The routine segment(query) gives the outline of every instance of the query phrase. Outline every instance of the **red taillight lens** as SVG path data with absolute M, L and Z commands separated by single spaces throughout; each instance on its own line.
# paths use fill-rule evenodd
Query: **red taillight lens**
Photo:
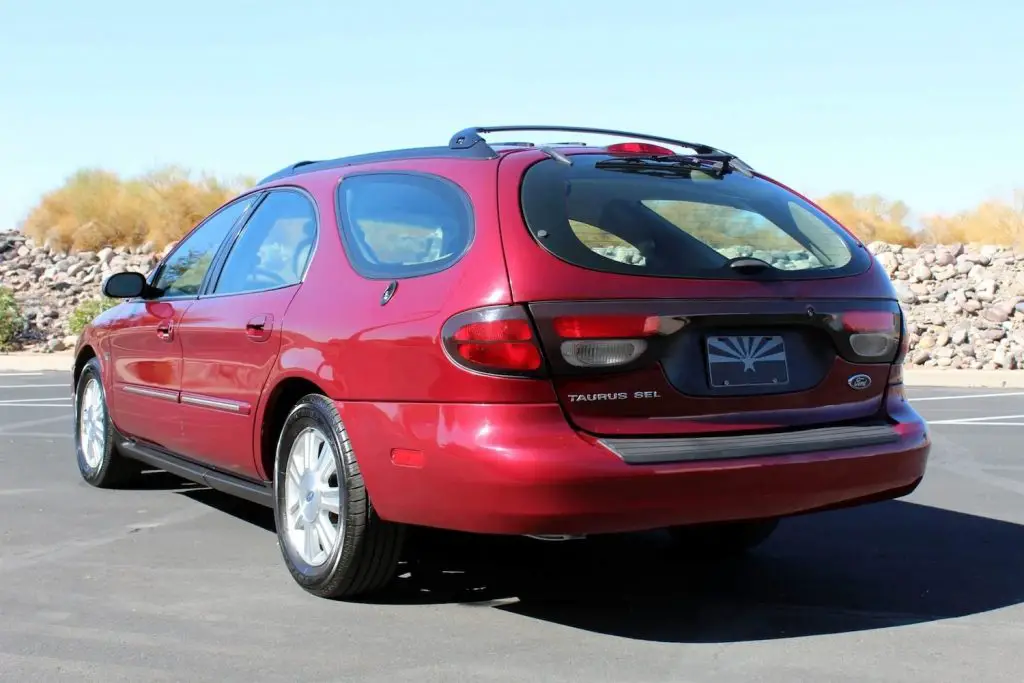
M 474 365 L 494 369 L 521 371 L 534 371 L 540 368 L 542 360 L 538 349 L 530 343 L 513 343 L 494 342 L 490 343 L 471 343 L 458 345 L 457 350 L 460 357 Z
M 844 330 L 854 333 L 869 333 L 878 332 L 893 333 L 899 329 L 899 315 L 889 311 L 849 311 L 841 314 L 841 320 Z
M 524 310 L 517 306 L 502 306 L 472 310 L 455 315 L 447 321 L 442 329 L 442 342 L 450 357 L 456 364 L 471 370 L 493 374 L 516 376 L 540 376 L 543 368 L 543 358 L 535 339 L 532 326 Z
M 613 153 L 634 153 L 643 154 L 670 155 L 674 154 L 670 149 L 654 144 L 638 142 L 626 142 L 622 143 L 618 143 L 607 146 L 606 150 Z
M 909 332 L 906 325 L 904 317 L 901 310 L 900 317 L 899 328 L 900 340 L 896 356 L 890 369 L 889 377 L 888 381 L 889 385 L 899 385 L 903 383 L 904 379 L 903 370 L 906 357 L 909 351 Z
M 641 316 L 614 315 L 610 316 L 564 316 L 553 319 L 555 331 L 563 339 L 622 339 L 648 337 L 657 334 L 659 327 L 659 318 L 655 316 Z
M 467 323 L 455 331 L 453 339 L 459 342 L 495 342 L 528 341 L 532 339 L 532 331 L 528 321 L 516 319 L 501 320 L 474 322 Z

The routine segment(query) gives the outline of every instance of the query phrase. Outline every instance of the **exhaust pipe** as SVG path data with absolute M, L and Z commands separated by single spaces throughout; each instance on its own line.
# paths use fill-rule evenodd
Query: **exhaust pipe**
M 537 540 L 551 542 L 561 542 L 575 540 L 582 540 L 586 538 L 586 535 L 560 534 L 544 534 L 538 535 L 528 534 L 527 537 Z

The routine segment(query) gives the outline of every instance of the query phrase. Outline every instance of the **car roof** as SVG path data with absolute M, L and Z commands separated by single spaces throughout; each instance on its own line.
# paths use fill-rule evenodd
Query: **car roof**
M 471 127 L 459 131 L 452 136 L 447 146 L 438 146 L 388 150 L 324 160 L 304 160 L 289 165 L 260 180 L 258 186 L 302 175 L 349 166 L 389 161 L 419 159 L 432 159 L 494 160 L 503 155 L 519 151 L 538 150 L 556 158 L 564 156 L 557 150 L 571 151 L 602 151 L 607 147 L 591 147 L 581 142 L 563 142 L 540 145 L 530 142 L 511 142 L 489 143 L 482 137 L 483 133 L 517 131 L 545 131 L 609 135 L 647 142 L 668 144 L 693 149 L 697 155 L 729 159 L 729 163 L 737 164 L 749 170 L 748 166 L 735 156 L 706 144 L 619 130 L 568 126 L 538 125 L 511 126 Z

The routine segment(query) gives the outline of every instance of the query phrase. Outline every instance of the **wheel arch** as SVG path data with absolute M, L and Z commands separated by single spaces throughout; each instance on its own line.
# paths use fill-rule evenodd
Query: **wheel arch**
M 254 445 L 259 459 L 257 463 L 260 475 L 267 481 L 273 481 L 277 441 L 278 436 L 290 411 L 303 396 L 310 394 L 318 394 L 327 396 L 327 392 L 316 382 L 304 376 L 286 376 L 280 378 L 269 391 L 263 405 Z
M 92 358 L 96 358 L 97 354 L 90 343 L 86 343 L 81 348 L 76 356 L 73 368 L 72 387 L 77 387 L 80 376 L 85 366 Z

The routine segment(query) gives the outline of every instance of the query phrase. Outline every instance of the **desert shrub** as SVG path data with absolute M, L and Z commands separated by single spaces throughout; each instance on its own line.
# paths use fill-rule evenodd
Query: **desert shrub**
M 830 194 L 816 202 L 865 243 L 880 241 L 908 246 L 914 246 L 919 243 L 921 236 L 909 225 L 910 209 L 903 201 L 889 199 L 876 194 L 859 196 L 852 193 L 843 192 Z
M 949 216 L 928 216 L 923 219 L 925 227 L 924 231 L 929 241 L 937 243 L 970 242 L 1010 246 L 1024 246 L 1024 189 L 1015 191 L 1009 201 L 995 199 L 984 202 L 974 209 Z
M 16 338 L 25 325 L 18 303 L 14 297 L 13 292 L 8 288 L 0 287 L 0 351 L 8 351 L 13 348 Z
M 194 180 L 188 171 L 172 165 L 138 177 L 125 179 L 112 172 L 100 169 L 83 169 L 70 176 L 62 186 L 45 194 L 22 223 L 22 231 L 39 243 L 48 243 L 56 249 L 97 249 L 107 246 L 137 246 L 151 241 L 158 249 L 178 239 L 209 213 L 251 184 L 251 180 L 241 178 L 226 182 L 206 175 Z
M 84 328 L 102 312 L 118 304 L 119 300 L 104 297 L 97 299 L 93 299 L 80 303 L 70 314 L 68 323 L 71 333 L 77 335 L 81 333 Z

